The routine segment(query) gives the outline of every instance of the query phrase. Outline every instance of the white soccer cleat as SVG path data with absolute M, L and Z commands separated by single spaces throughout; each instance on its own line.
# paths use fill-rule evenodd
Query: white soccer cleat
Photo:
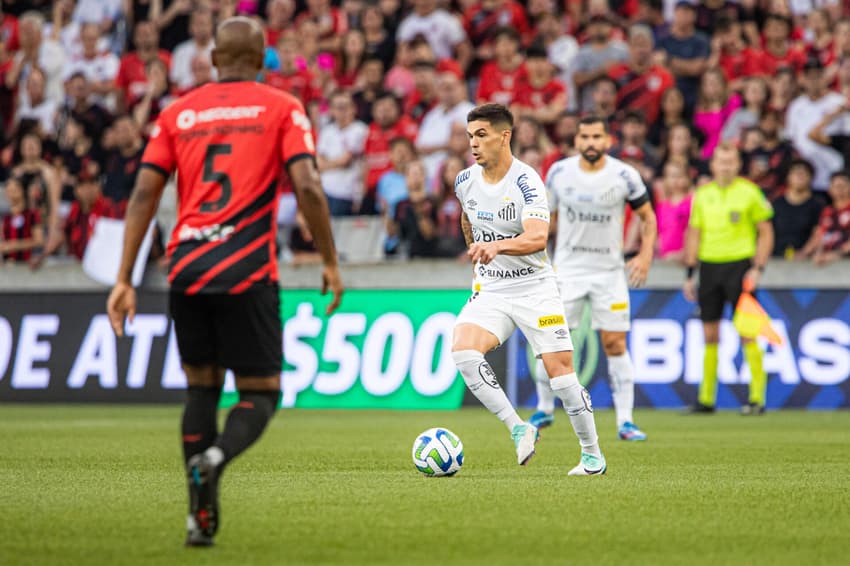
M 579 476 L 602 475 L 607 471 L 607 466 L 604 457 L 600 456 L 599 457 L 586 453 L 582 453 L 580 463 L 568 472 L 568 476 Z
M 523 423 L 514 426 L 511 434 L 516 447 L 518 465 L 525 465 L 535 453 L 535 446 L 539 436 L 538 429 L 532 425 L 527 423 Z

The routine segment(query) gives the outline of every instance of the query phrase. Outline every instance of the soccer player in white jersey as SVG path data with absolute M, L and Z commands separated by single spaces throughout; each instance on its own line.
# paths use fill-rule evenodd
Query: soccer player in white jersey
M 591 304 L 592 328 L 598 330 L 607 359 L 619 438 L 631 441 L 646 441 L 646 434 L 634 424 L 634 367 L 626 345 L 626 335 L 630 327 L 630 315 L 628 283 L 637 288 L 644 283 L 650 266 L 657 234 L 656 220 L 645 185 L 636 169 L 607 154 L 610 147 L 610 136 L 604 119 L 592 116 L 581 119 L 575 141 L 579 154 L 554 163 L 547 176 L 550 204 L 558 227 L 554 263 L 567 319 L 575 324 L 579 323 L 586 300 Z M 543 368 L 537 367 L 538 408 L 529 421 L 539 428 L 553 424 L 555 399 Z M 623 217 L 626 202 L 641 219 L 641 247 L 639 253 L 625 265 L 623 254 Z
M 456 193 L 463 207 L 462 224 L 475 272 L 474 292 L 458 317 L 454 331 L 452 356 L 470 391 L 508 427 L 515 444 L 518 463 L 524 466 L 533 455 L 538 435 L 537 428 L 521 420 L 502 389 L 484 355 L 506 341 L 518 326 L 552 377 L 551 388 L 562 400 L 581 445 L 581 461 L 568 475 L 594 475 L 606 472 L 606 462 L 600 450 L 589 394 L 579 383 L 572 362 L 572 344 L 553 270 L 546 251 L 550 213 L 544 184 L 535 170 L 514 157 L 510 148 L 513 120 L 511 113 L 501 104 L 484 104 L 469 112 L 467 131 L 476 164 L 458 174 L 455 184 Z

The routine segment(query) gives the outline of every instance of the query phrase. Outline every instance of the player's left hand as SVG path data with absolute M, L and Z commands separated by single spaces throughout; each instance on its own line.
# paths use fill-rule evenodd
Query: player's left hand
M 742 290 L 745 292 L 753 292 L 757 287 L 760 279 L 761 273 L 758 269 L 754 268 L 750 268 L 744 276 L 742 284 Z
M 326 309 L 326 315 L 329 316 L 338 308 L 341 302 L 343 291 L 343 287 L 339 271 L 338 266 L 334 265 L 329 265 L 324 268 L 322 277 L 323 279 L 322 296 L 330 289 L 333 297 Z
M 651 262 L 651 258 L 645 258 L 638 254 L 629 261 L 626 265 L 629 275 L 629 282 L 630 286 L 635 288 L 640 287 L 645 283 Z
M 497 256 L 499 251 L 498 246 L 498 242 L 493 242 L 481 243 L 477 242 L 470 245 L 467 253 L 474 264 L 479 263 L 486 265 L 492 261 Z
M 107 302 L 107 313 L 112 327 L 115 333 L 118 337 L 122 337 L 124 333 L 124 320 L 126 315 L 127 320 L 132 323 L 136 312 L 136 294 L 134 289 L 130 284 L 119 282 L 113 288 Z

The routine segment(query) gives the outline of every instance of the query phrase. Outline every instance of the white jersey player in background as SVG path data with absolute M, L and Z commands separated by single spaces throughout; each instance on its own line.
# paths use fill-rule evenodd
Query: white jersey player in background
M 626 334 L 630 328 L 629 283 L 636 288 L 644 284 L 652 258 L 657 234 L 656 220 L 646 187 L 636 169 L 606 154 L 611 144 L 606 122 L 602 118 L 588 117 L 580 121 L 576 138 L 576 147 L 580 154 L 557 162 L 551 168 L 547 177 L 550 205 L 558 225 L 554 264 L 567 319 L 576 325 L 580 322 L 585 302 L 590 301 L 593 331 L 598 329 L 607 359 L 619 437 L 624 440 L 637 441 L 645 440 L 646 436 L 634 423 L 634 367 L 626 345 Z M 536 372 L 538 407 L 528 422 L 540 428 L 551 425 L 554 418 L 554 396 L 543 368 L 538 364 Z M 623 254 L 623 217 L 626 202 L 630 205 L 641 220 L 641 247 L 639 253 L 625 265 Z
M 561 398 L 581 445 L 581 461 L 568 475 L 594 475 L 606 472 L 606 463 L 600 450 L 589 394 L 579 383 L 572 362 L 572 344 L 553 270 L 546 251 L 550 213 L 544 183 L 533 169 L 513 156 L 510 147 L 513 117 L 503 105 L 485 104 L 469 112 L 467 130 L 476 164 L 458 174 L 455 185 L 456 194 L 463 207 L 462 225 L 475 271 L 474 292 L 458 317 L 454 331 L 452 356 L 470 391 L 508 427 L 515 444 L 518 463 L 524 466 L 534 453 L 538 434 L 537 428 L 521 420 L 502 389 L 484 355 L 505 342 L 518 326 L 550 374 L 552 391 Z

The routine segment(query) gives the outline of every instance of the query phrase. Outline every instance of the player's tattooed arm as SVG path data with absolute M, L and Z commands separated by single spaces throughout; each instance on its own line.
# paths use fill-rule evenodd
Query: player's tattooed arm
M 466 213 L 464 212 L 461 217 L 461 224 L 462 230 L 467 247 L 469 247 L 473 243 L 473 239 L 472 228 L 470 222 Z

